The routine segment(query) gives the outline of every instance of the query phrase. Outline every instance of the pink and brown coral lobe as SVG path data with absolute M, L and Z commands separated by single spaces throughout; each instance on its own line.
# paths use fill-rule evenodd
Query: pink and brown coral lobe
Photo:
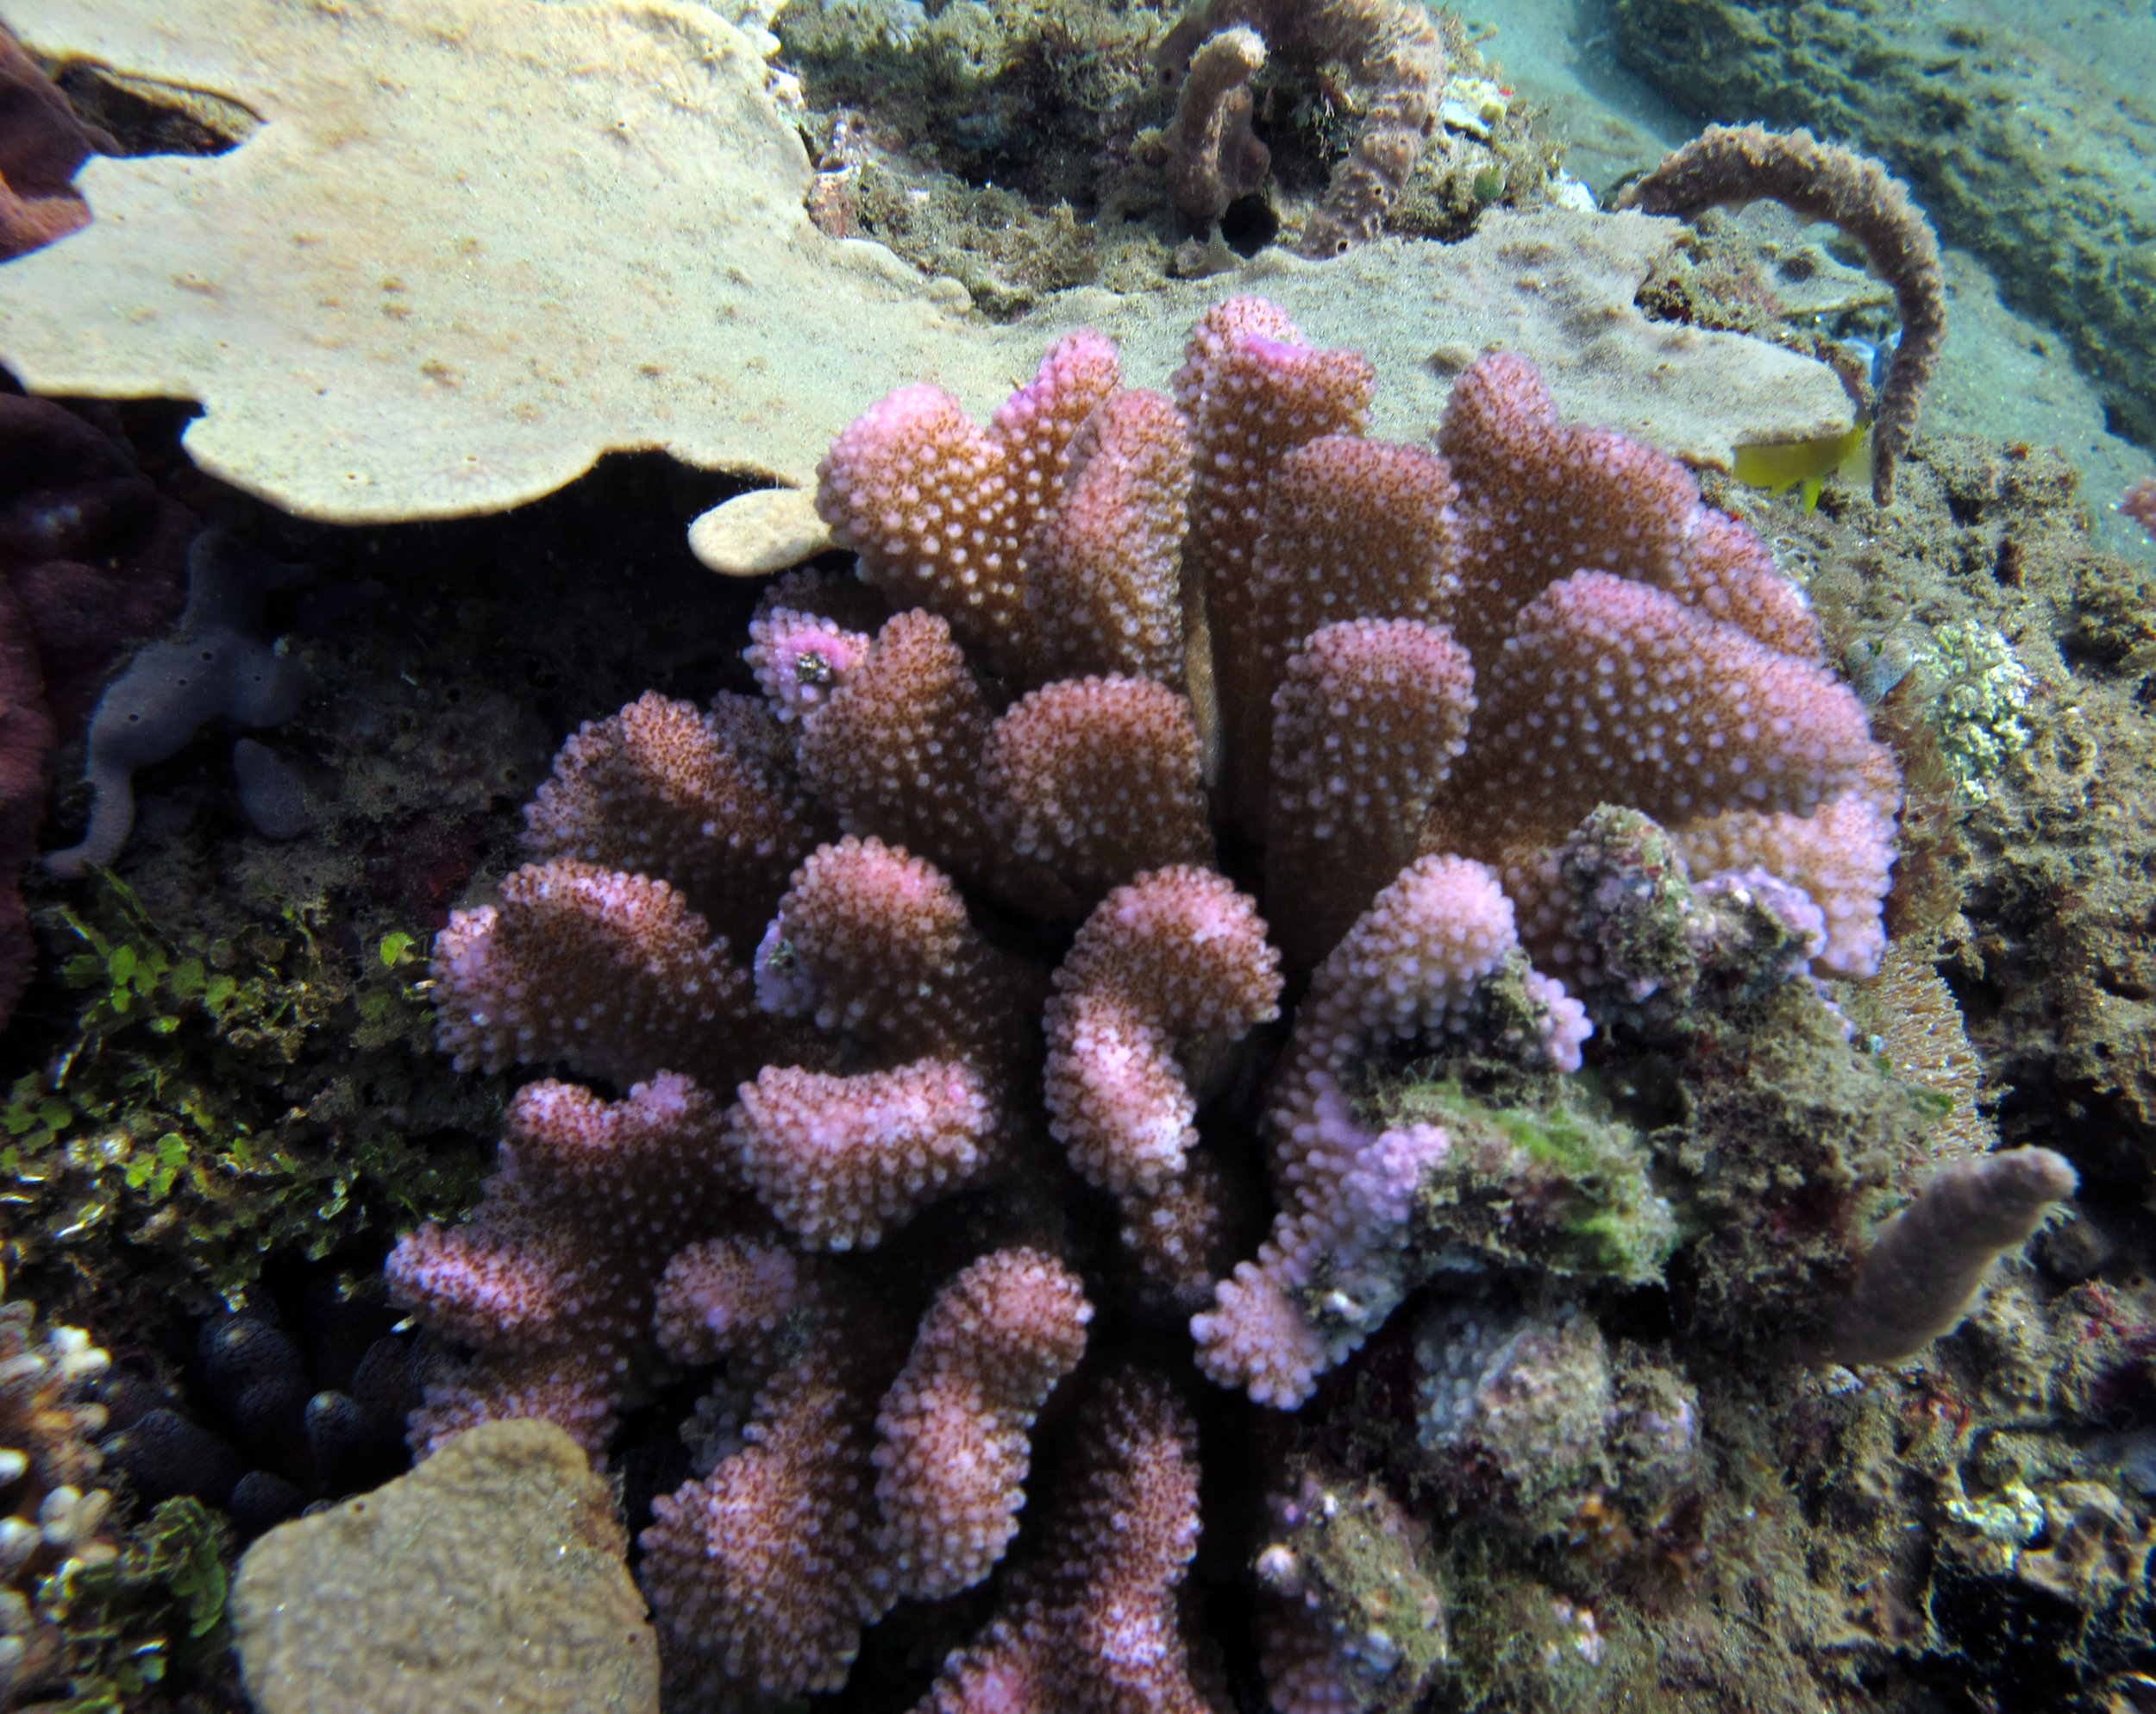
M 2156 478 L 2143 478 L 2133 484 L 2125 491 L 2119 503 L 2119 509 L 2142 526 L 2153 542 L 2156 542 Z
M 1532 366 L 1497 355 L 1462 378 L 1433 453 L 1361 438 L 1375 376 L 1352 353 L 1312 351 L 1272 305 L 1241 298 L 1204 317 L 1168 398 L 1125 389 L 1107 341 L 1073 335 L 983 430 L 931 388 L 906 388 L 849 428 L 824 464 L 818 504 L 889 609 L 816 576 L 789 577 L 757 615 L 749 657 L 772 715 L 724 697 L 709 716 L 650 697 L 573 738 L 530 818 L 534 863 L 442 932 L 436 951 L 442 1041 L 464 1064 L 567 1067 L 631 1090 L 619 1103 L 544 1083 L 518 1096 L 487 1202 L 467 1227 L 413 1234 L 390 1264 L 396 1296 L 480 1354 L 437 1367 L 418 1435 L 491 1414 L 562 1414 L 599 1453 L 613 1416 L 676 1366 L 718 1364 L 704 1472 L 655 1507 L 642 1561 L 682 1706 L 755 1707 L 843 1682 L 864 1628 L 995 1578 L 987 1629 L 950 1658 L 924 1707 L 1195 1710 L 1224 1706 L 1178 1592 L 1197 1537 L 1197 1441 L 1176 1368 L 1293 1409 L 1432 1273 L 1416 1209 L 1427 1184 L 1490 1158 L 1430 1118 L 1389 1122 L 1362 1102 L 1363 1069 L 1395 1052 L 1478 1052 L 1551 1083 L 1581 1065 L 1589 1015 L 1539 958 L 1588 987 L 1601 979 L 1595 920 L 1574 907 L 1559 853 L 1608 795 L 1655 815 L 1699 878 L 1726 869 L 1812 894 L 1818 970 L 1857 972 L 1876 958 L 1899 785 L 1855 698 L 1824 668 L 1816 625 L 1765 549 L 1651 449 L 1559 423 Z M 1038 1411 L 1071 1449 L 1058 1479 L 1040 1479 L 1028 1439 Z M 1660 1252 L 1607 1264 L 1611 1277 L 1651 1278 Z

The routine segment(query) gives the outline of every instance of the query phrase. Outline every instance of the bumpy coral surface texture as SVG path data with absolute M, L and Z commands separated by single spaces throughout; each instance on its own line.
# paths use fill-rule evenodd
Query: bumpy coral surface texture
M 1562 425 L 1532 365 L 1498 354 L 1461 379 L 1432 452 L 1360 437 L 1375 376 L 1354 354 L 1312 350 L 1270 305 L 1235 299 L 1204 318 L 1168 398 L 1125 388 L 1108 341 L 1073 335 L 983 430 L 931 387 L 903 389 L 843 433 L 824 464 L 818 504 L 870 587 L 795 573 L 768 594 L 748 654 L 769 709 L 730 696 L 709 713 L 649 697 L 573 738 L 528 819 L 533 861 L 442 933 L 435 957 L 442 1041 L 465 1063 L 603 1078 L 616 1095 L 537 1081 L 511 1105 L 499 1171 L 471 1222 L 406 1237 L 388 1265 L 392 1292 L 441 1339 L 414 1443 L 494 1416 L 550 1416 L 602 1457 L 620 1413 L 686 1369 L 711 1383 L 689 1425 L 693 1479 L 655 1505 L 640 1573 L 660 1621 L 673 1706 L 754 1708 L 844 1683 L 871 1624 L 947 1660 L 924 1709 L 1195 1710 L 1228 1706 L 1223 1664 L 1187 1578 L 1199 1534 L 1200 1428 L 1301 1406 L 1445 1263 L 1431 1187 L 1534 1182 L 1501 1241 L 1583 1280 L 1651 1281 L 1675 1231 L 1632 1154 L 1492 1146 L 1427 1116 L 1391 1124 L 1363 1097 L 1365 1067 L 1402 1052 L 1459 1055 L 1552 1088 L 1580 1067 L 1593 1028 L 1579 995 L 1652 989 L 1608 950 L 1579 893 L 1630 883 L 1560 861 L 1576 827 L 1613 798 L 1661 824 L 1676 870 L 1774 901 L 1764 983 L 1868 971 L 1877 960 L 1900 782 L 1772 556 L 1664 456 L 1615 434 Z M 1378 1706 L 1408 1682 L 1298 1615 L 1260 1648 L 1294 1706 Z M 1650 1240 L 1605 1241 L 1625 1196 Z M 1427 1611 L 1413 1683 L 1443 1649 Z

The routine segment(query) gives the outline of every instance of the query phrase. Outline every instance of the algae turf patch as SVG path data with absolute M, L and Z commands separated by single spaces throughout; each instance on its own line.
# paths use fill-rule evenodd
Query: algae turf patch
M 58 1699 L 40 1699 L 35 1705 L 53 1714 L 110 1714 L 166 1705 L 162 1693 L 195 1692 L 179 1705 L 197 1707 L 206 1680 L 231 1678 L 226 1604 L 233 1541 L 229 1524 L 196 1499 L 166 1500 L 123 1537 L 116 1554 L 91 1566 L 72 1560 L 40 1582 L 32 1607 L 44 1662 L 39 1682 Z
M 60 1263 L 93 1278 L 116 1243 L 137 1253 L 133 1270 L 197 1298 L 242 1293 L 276 1254 L 323 1258 L 358 1235 L 460 1215 L 475 1200 L 491 1100 L 434 1077 L 426 1050 L 431 1020 L 413 978 L 421 972 L 411 935 L 395 931 L 363 946 L 329 932 L 313 912 L 291 906 L 222 937 L 167 933 L 122 881 L 106 876 L 82 909 L 58 907 L 41 926 L 74 951 L 62 964 L 61 978 L 81 996 L 74 1032 L 43 1069 L 16 1077 L 0 1103 L 0 1195 L 22 1261 Z

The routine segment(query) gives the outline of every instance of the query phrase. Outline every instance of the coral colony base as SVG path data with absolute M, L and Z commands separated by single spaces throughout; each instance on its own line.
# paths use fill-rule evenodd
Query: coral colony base
M 603 1460 L 619 1414 L 685 1371 L 711 1378 L 683 1432 L 696 1474 L 654 1508 L 639 1572 L 659 1623 L 671 1707 L 755 1708 L 846 1683 L 868 1626 L 942 1667 L 924 1709 L 1225 1709 L 1227 1663 L 1196 1579 L 1202 1447 L 1229 1460 L 1206 1537 L 1232 1560 L 1275 1709 L 1407 1709 L 1446 1667 L 1448 1600 L 1426 1537 L 1383 1484 L 1331 1471 L 1327 1421 L 1396 1445 L 1499 1536 L 1528 1548 L 1595 1514 L 1650 1557 L 1677 1555 L 1714 1423 L 1679 1360 L 1619 1308 L 1668 1283 L 1664 1322 L 1710 1350 L 1893 1357 L 1954 1322 L 1985 1265 L 2074 1186 L 2065 1162 L 2038 1150 L 1956 1171 L 1901 1217 L 1858 1281 L 1866 1217 L 1908 1198 L 1925 1151 L 1891 1082 L 1868 1071 L 1816 980 L 1876 970 L 1901 796 L 1898 773 L 1769 550 L 1664 456 L 1614 433 L 1561 426 L 1532 364 L 1496 353 L 1461 376 L 1432 452 L 1361 437 L 1376 376 L 1354 353 L 1310 349 L 1272 305 L 1242 298 L 1206 315 L 1166 397 L 1125 387 L 1107 341 L 1066 337 L 983 430 L 933 387 L 902 388 L 837 438 L 817 499 L 862 581 L 797 572 L 774 586 L 749 630 L 761 699 L 723 694 L 709 711 L 650 694 L 572 738 L 526 819 L 532 861 L 441 933 L 434 958 L 442 1042 L 464 1068 L 565 1067 L 612 1090 L 543 1078 L 516 1096 L 485 1201 L 464 1226 L 421 1227 L 390 1259 L 390 1289 L 432 1335 L 415 1447 L 507 1416 L 551 1417 Z M 1808 1045 L 1865 1085 L 1780 1160 L 1727 1045 L 1745 1029 Z M 1682 1122 L 1648 1116 L 1633 1070 L 1680 1064 Z M 1565 1605 L 1545 1664 L 1597 1654 L 1595 1614 Z M 1840 1109 L 1885 1149 L 1827 1134 Z

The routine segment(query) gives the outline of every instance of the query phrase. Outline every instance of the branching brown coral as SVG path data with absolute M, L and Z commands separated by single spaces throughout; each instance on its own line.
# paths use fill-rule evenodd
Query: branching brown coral
M 1167 174 L 1171 198 L 1186 218 L 1202 229 L 1217 223 L 1233 200 L 1262 186 L 1270 165 L 1270 152 L 1251 130 L 1250 119 L 1254 101 L 1250 82 L 1266 64 L 1267 45 L 1256 29 L 1240 25 L 1217 30 L 1189 54 L 1175 116 L 1162 140 L 1168 152 Z
M 1426 9 L 1399 0 L 1206 0 L 1176 23 L 1156 53 L 1156 62 L 1169 74 L 1184 78 L 1181 103 L 1169 131 L 1171 186 L 1186 217 L 1206 225 L 1263 171 L 1262 148 L 1249 134 L 1247 82 L 1268 55 L 1313 65 L 1339 64 L 1359 92 L 1361 122 L 1347 155 L 1336 166 L 1324 201 L 1306 223 L 1300 248 L 1313 258 L 1340 254 L 1376 236 L 1384 214 L 1403 189 L 1434 126 L 1438 94 L 1447 72 L 1443 45 Z
M 1712 128 L 1669 156 L 1651 174 L 1625 189 L 1617 205 L 1692 220 L 1707 209 L 1771 198 L 1807 219 L 1832 222 L 1862 246 L 1872 267 L 1895 288 L 1902 323 L 1896 351 L 1876 405 L 1873 444 L 1875 499 L 1883 506 L 1893 501 L 1895 466 L 1913 444 L 1922 393 L 1938 362 L 1946 332 L 1945 289 L 1936 235 L 1921 211 L 1878 161 L 1814 138 L 1808 129 L 1780 134 L 1758 126 Z
M 1846 1363 L 1895 1361 L 1912 1354 L 1959 1322 L 1994 1259 L 2025 1241 L 2053 1205 L 2071 1196 L 2078 1187 L 2078 1174 L 2065 1158 L 2051 1150 L 2024 1147 L 1956 1164 L 1936 1174 L 1913 1202 L 1881 1230 L 1834 1328 L 1833 1355 Z

